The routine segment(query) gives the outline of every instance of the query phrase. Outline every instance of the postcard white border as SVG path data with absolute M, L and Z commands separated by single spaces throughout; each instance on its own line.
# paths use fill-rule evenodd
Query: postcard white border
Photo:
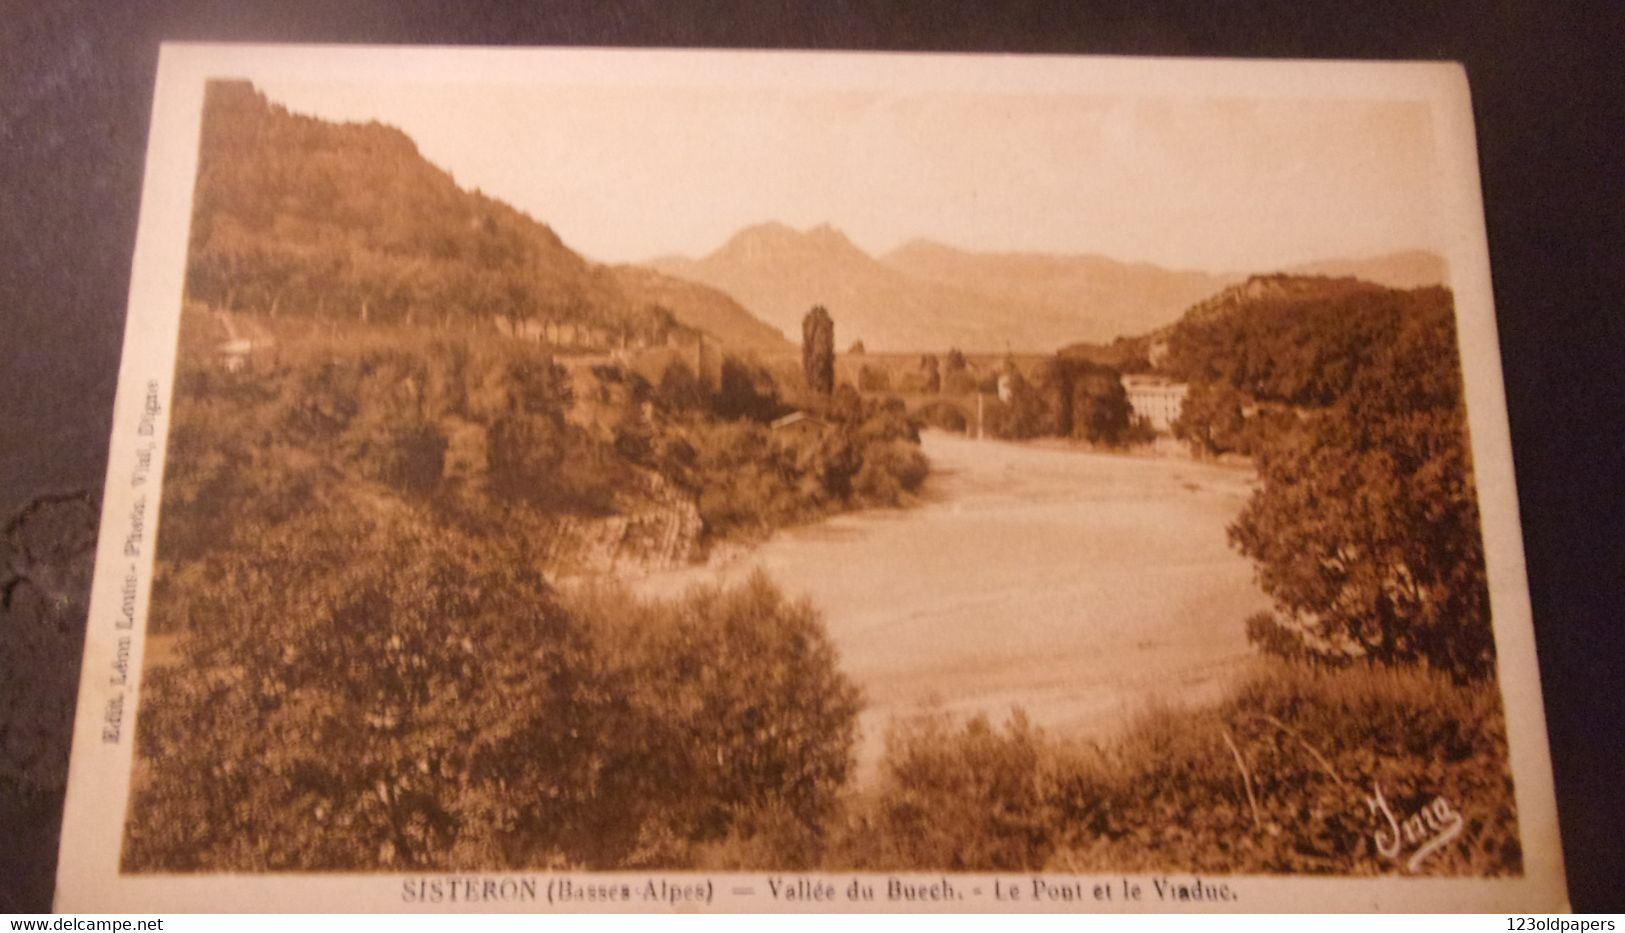
M 1455 296 L 1470 428 L 1525 870 L 1520 878 L 1469 880 L 1214 876 L 1240 895 L 1230 904 L 998 901 L 989 896 L 945 903 L 827 902 L 788 904 L 768 897 L 765 874 L 661 873 L 591 876 L 713 881 L 710 903 L 684 906 L 715 911 L 1036 910 L 1232 910 L 1547 911 L 1564 909 L 1567 901 L 1515 490 L 1470 101 L 1465 72 L 1455 64 L 1148 59 L 993 55 L 434 48 L 165 44 L 160 56 L 76 721 L 58 872 L 58 911 L 344 911 L 588 909 L 662 909 L 658 904 L 552 906 L 544 901 L 416 904 L 403 901 L 404 874 L 125 876 L 117 865 L 129 791 L 147 609 L 196 165 L 204 82 L 211 78 L 332 80 L 581 86 L 764 87 L 1054 93 L 1205 98 L 1417 101 L 1431 108 L 1439 176 L 1439 215 L 1450 236 L 1445 252 Z M 144 545 L 133 559 L 123 551 L 137 500 L 144 497 Z M 123 691 L 122 740 L 101 740 L 109 703 Z M 951 875 L 968 889 L 1041 875 Z M 127 575 L 135 575 L 133 630 L 118 629 Z M 128 685 L 111 684 L 121 634 L 128 634 Z M 149 444 L 150 484 L 131 487 L 140 452 Z M 823 874 L 839 888 L 862 876 L 883 887 L 887 875 Z M 1123 875 L 1082 876 L 1085 886 L 1118 881 Z M 465 875 L 485 879 L 554 875 Z M 144 416 L 154 425 L 152 435 L 139 433 Z

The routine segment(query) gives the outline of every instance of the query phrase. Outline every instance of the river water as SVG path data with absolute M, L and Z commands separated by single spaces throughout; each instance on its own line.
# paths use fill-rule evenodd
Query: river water
M 923 503 L 907 509 L 861 511 L 778 533 L 762 545 L 712 565 L 650 575 L 632 584 L 642 594 L 672 596 L 699 582 L 740 579 L 760 567 L 790 595 L 807 597 L 820 611 L 846 671 L 865 691 L 859 773 L 872 773 L 891 718 L 930 708 L 1002 719 L 1016 706 L 1052 734 L 1103 738 L 1149 705 L 1200 702 L 1216 698 L 1249 656 L 1242 621 L 1269 603 L 1252 582 L 1252 565 L 1228 546 L 1225 531 L 1250 492 L 1251 468 L 1160 458 L 1099 454 L 1065 447 L 1011 444 L 928 431 L 922 444 L 933 465 Z

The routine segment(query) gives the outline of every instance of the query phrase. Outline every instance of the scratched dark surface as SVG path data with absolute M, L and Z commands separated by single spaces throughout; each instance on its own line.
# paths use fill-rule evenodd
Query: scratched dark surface
M 251 9 L 222 2 L 0 2 L 0 545 L 0 798 L 0 912 L 48 910 L 96 499 L 102 482 L 158 42 L 163 39 L 465 44 L 522 44 L 861 49 L 1460 60 L 1472 82 L 1516 467 L 1570 888 L 1578 910 L 1625 910 L 1625 674 L 1625 590 L 1625 438 L 1624 179 L 1625 91 L 1615 49 L 1625 32 L 1625 6 L 1523 2 L 1346 4 L 1162 2 L 823 4 L 816 10 L 775 3 L 600 0 L 537 4 L 326 2 L 297 0 Z

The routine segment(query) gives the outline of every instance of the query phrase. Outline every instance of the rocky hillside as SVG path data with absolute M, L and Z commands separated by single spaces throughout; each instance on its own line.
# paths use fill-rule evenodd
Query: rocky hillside
M 612 266 L 617 283 L 630 300 L 638 307 L 666 309 L 683 325 L 703 331 L 734 349 L 767 353 L 795 352 L 796 347 L 779 330 L 758 319 L 727 294 L 714 288 L 666 275 L 649 268 L 633 265 Z
M 740 339 L 756 347 L 772 342 L 769 331 L 723 297 L 651 274 L 605 267 L 574 253 L 550 227 L 494 198 L 460 188 L 449 173 L 424 160 L 408 135 L 379 123 L 335 123 L 289 112 L 243 81 L 215 81 L 206 92 L 187 280 L 189 298 L 222 310 L 393 323 L 503 329 L 508 332 L 565 334 L 571 344 L 590 349 L 661 342 L 673 331 L 716 327 L 723 342 Z

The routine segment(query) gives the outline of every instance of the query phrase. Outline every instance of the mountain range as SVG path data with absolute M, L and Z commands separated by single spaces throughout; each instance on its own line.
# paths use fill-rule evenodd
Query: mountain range
M 968 350 L 1036 349 L 1054 345 L 1053 335 L 1076 332 L 1076 316 L 1002 296 L 973 293 L 947 283 L 921 278 L 869 256 L 839 231 L 827 225 L 800 232 L 775 222 L 742 229 L 713 254 L 698 260 L 667 256 L 647 264 L 669 275 L 702 283 L 728 293 L 763 321 L 794 338 L 799 336 L 801 318 L 814 305 L 824 305 L 835 319 L 840 347 L 860 338 L 869 350 L 944 350 L 955 345 Z
M 212 81 L 206 92 L 187 280 L 188 296 L 210 306 L 269 314 L 302 314 L 410 324 L 553 325 L 581 349 L 661 343 L 672 330 L 704 331 L 732 350 L 793 353 L 806 311 L 823 304 L 836 320 L 838 346 L 861 340 L 872 351 L 1050 352 L 1069 344 L 1145 333 L 1172 323 L 1189 307 L 1259 272 L 1352 276 L 1397 288 L 1441 282 L 1444 262 L 1420 252 L 1231 274 L 1169 269 L 1094 255 L 973 252 L 922 239 L 875 257 L 827 224 L 800 231 L 776 222 L 746 227 L 703 258 L 664 257 L 642 265 L 600 265 L 575 252 L 544 222 L 482 193 L 459 187 L 449 173 L 427 161 L 407 134 L 379 123 L 337 123 L 289 112 L 243 81 Z
M 801 231 L 772 222 L 743 228 L 712 254 L 696 259 L 672 255 L 653 259 L 646 265 L 672 276 L 701 283 L 728 293 L 754 315 L 795 339 L 803 315 L 814 305 L 824 305 L 836 320 L 840 346 L 861 339 L 869 350 L 1049 351 L 1079 341 L 1104 342 L 1121 335 L 1141 334 L 1172 323 L 1190 306 L 1259 272 L 1356 277 L 1401 289 L 1444 281 L 1444 261 L 1429 252 L 1409 252 L 1268 270 L 1224 273 L 1169 269 L 1147 263 L 1129 263 L 1098 255 L 974 252 L 919 238 L 879 257 L 870 255 L 828 224 Z

